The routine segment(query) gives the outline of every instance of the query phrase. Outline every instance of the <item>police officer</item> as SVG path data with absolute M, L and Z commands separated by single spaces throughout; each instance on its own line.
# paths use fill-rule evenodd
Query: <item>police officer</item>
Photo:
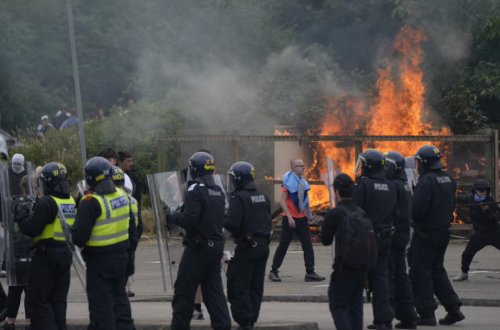
M 255 171 L 253 165 L 247 162 L 241 161 L 233 164 L 228 171 L 230 185 L 233 191 L 231 195 L 229 210 L 224 226 L 234 237 L 236 245 L 235 253 L 228 266 L 227 276 L 228 299 L 231 304 L 231 311 L 234 320 L 240 325 L 240 329 L 252 329 L 258 318 L 263 294 L 266 263 L 269 255 L 269 247 L 272 222 L 271 215 L 271 203 L 269 198 L 256 188 L 254 181 Z
M 337 203 L 337 207 L 328 211 L 324 219 L 321 230 L 321 240 L 324 245 L 331 245 L 335 239 L 335 254 L 332 274 L 328 291 L 329 306 L 336 328 L 340 329 L 361 330 L 363 326 L 363 290 L 366 278 L 367 268 L 355 269 L 350 269 L 343 266 L 343 259 L 340 242 L 343 238 L 338 234 L 342 232 L 341 227 L 346 218 L 347 212 L 356 212 L 359 207 L 355 205 L 352 199 L 353 189 L 354 184 L 351 178 L 345 174 L 340 174 L 335 177 L 333 184 L 335 199 Z
M 140 223 L 139 218 L 139 209 L 137 200 L 132 196 L 132 192 L 133 188 L 130 186 L 126 188 L 126 183 L 125 174 L 121 168 L 117 166 L 112 166 L 113 173 L 112 177 L 115 187 L 123 191 L 129 200 L 130 205 L 130 209 L 134 216 L 135 222 L 136 227 L 138 232 L 137 234 L 138 238 L 140 237 L 139 228 Z M 135 250 L 130 250 L 129 257 L 127 272 L 128 279 L 127 284 L 127 296 L 130 297 L 136 296 L 134 292 L 130 290 L 131 285 L 133 282 L 132 276 L 135 272 Z
M 498 222 L 500 219 L 500 209 L 494 198 L 490 195 L 491 189 L 488 180 L 480 179 L 473 182 L 472 195 L 466 196 L 459 196 L 458 201 L 462 203 L 470 204 L 470 211 L 474 232 L 469 241 L 462 255 L 461 266 L 461 272 L 452 280 L 457 281 L 463 281 L 468 279 L 468 273 L 470 265 L 476 253 L 485 247 L 490 245 L 500 249 L 500 226 Z
M 389 300 L 388 275 L 388 268 L 391 240 L 391 236 L 394 230 L 393 226 L 394 220 L 398 216 L 397 197 L 397 192 L 394 184 L 385 178 L 384 171 L 384 157 L 382 153 L 373 149 L 369 149 L 359 155 L 356 167 L 356 172 L 360 171 L 360 175 L 355 184 L 353 198 L 355 203 L 365 211 L 373 224 L 375 234 L 377 238 L 377 262 L 375 268 L 371 271 L 369 280 L 373 295 L 372 305 L 374 316 L 374 328 L 384 330 L 390 328 L 394 313 Z
M 440 319 L 439 323 L 445 325 L 453 324 L 465 318 L 460 310 L 461 302 L 450 283 L 448 276 L 443 264 L 446 250 L 449 242 L 450 234 L 449 229 L 455 207 L 455 196 L 456 184 L 452 177 L 442 171 L 441 156 L 439 149 L 431 145 L 425 145 L 418 150 L 415 156 L 417 168 L 420 175 L 418 182 L 414 190 L 412 214 L 414 233 L 412 240 L 409 259 L 410 273 L 416 308 L 420 317 L 418 325 L 436 325 L 435 311 L 437 306 L 434 296 L 435 295 L 448 312 L 444 319 Z
M 177 225 L 186 230 L 184 242 L 185 248 L 180 263 L 174 287 L 174 295 L 172 303 L 173 314 L 171 326 L 173 330 L 190 328 L 190 323 L 193 312 L 195 293 L 197 286 L 201 284 L 203 299 L 211 318 L 211 325 L 213 329 L 231 329 L 231 323 L 226 300 L 223 290 L 221 275 L 221 262 L 224 244 L 222 231 L 225 207 L 225 196 L 221 188 L 215 184 L 213 173 L 215 169 L 215 162 L 213 156 L 206 152 L 197 152 L 190 157 L 188 164 L 188 187 L 184 204 L 182 210 L 169 215 L 168 222 Z
M 135 221 L 128 198 L 122 190 L 116 189 L 112 179 L 112 165 L 103 157 L 92 157 L 86 164 L 84 169 L 86 182 L 89 188 L 89 193 L 83 197 L 79 204 L 75 223 L 71 230 L 72 237 L 75 244 L 84 248 L 82 252 L 87 268 L 87 293 L 89 305 L 90 323 L 88 329 L 97 330 L 113 329 L 128 330 L 135 329 L 131 314 L 130 304 L 126 292 L 127 271 L 129 260 L 129 254 L 136 250 L 137 242 L 137 237 Z
M 57 162 L 50 162 L 44 166 L 39 177 L 43 184 L 44 196 L 39 199 L 30 216 L 29 204 L 20 204 L 15 210 L 15 218 L 22 232 L 32 238 L 33 248 L 28 285 L 27 306 L 30 313 L 32 329 L 56 329 L 61 330 L 66 329 L 66 320 L 67 298 L 70 282 L 70 268 L 72 260 L 72 256 L 64 237 L 59 216 L 59 208 L 63 211 L 67 222 L 70 226 L 75 218 L 75 201 L 70 195 L 70 190 L 65 166 Z
M 385 160 L 385 170 L 386 178 L 390 180 L 396 187 L 398 194 L 399 217 L 396 218 L 394 224 L 395 232 L 391 239 L 391 250 L 389 262 L 389 286 L 390 298 L 392 307 L 395 311 L 395 318 L 401 321 L 395 327 L 399 329 L 416 329 L 418 316 L 415 310 L 412 289 L 406 266 L 406 248 L 409 242 L 410 236 L 411 209 L 412 203 L 412 193 L 407 181 L 405 171 L 405 159 L 401 153 L 393 151 L 384 154 Z

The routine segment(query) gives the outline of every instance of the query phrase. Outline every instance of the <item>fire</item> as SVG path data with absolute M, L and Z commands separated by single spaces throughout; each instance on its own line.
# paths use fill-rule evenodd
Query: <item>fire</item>
M 292 135 L 292 132 L 291 132 L 287 130 L 285 130 L 275 129 L 274 134 L 274 135 L 281 136 L 287 136 Z
M 453 215 L 453 222 L 452 220 L 451 224 L 465 224 L 463 223 L 465 222 L 460 219 L 456 210 L 454 210 Z
M 424 103 L 425 88 L 421 66 L 423 53 L 421 44 L 426 38 L 425 33 L 421 30 L 406 26 L 400 32 L 395 40 L 386 66 L 378 70 L 378 79 L 376 83 L 377 96 L 367 102 L 351 95 L 345 95 L 338 99 L 325 99 L 325 105 L 329 111 L 325 117 L 320 131 L 320 135 L 354 135 L 357 130 L 362 130 L 363 135 L 447 135 L 452 133 L 446 126 L 436 131 L 430 122 L 426 122 L 424 118 L 425 101 Z M 325 162 L 326 156 L 332 158 L 343 172 L 352 176 L 355 162 L 355 151 L 352 143 L 342 143 L 318 142 L 315 160 L 319 166 L 312 173 L 308 173 L 310 177 L 319 177 L 319 173 L 325 172 Z M 406 156 L 412 155 L 426 142 L 418 141 L 397 142 L 389 141 L 365 144 L 363 148 L 375 148 L 382 152 L 393 150 L 397 151 Z M 329 199 L 325 187 L 316 187 L 310 191 L 312 208 L 319 204 L 323 205 Z

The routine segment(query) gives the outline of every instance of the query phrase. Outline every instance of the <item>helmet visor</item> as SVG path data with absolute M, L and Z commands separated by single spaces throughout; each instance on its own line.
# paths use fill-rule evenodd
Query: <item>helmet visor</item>
M 359 155 L 354 168 L 354 174 L 356 178 L 361 176 L 363 173 L 363 163 L 365 160 L 365 159 L 361 154 Z

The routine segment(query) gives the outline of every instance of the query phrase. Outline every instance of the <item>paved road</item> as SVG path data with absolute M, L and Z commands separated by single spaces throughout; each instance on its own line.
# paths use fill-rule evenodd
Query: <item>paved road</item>
M 334 329 L 328 309 L 326 293 L 328 282 L 312 283 L 304 281 L 304 268 L 300 244 L 293 242 L 290 248 L 280 272 L 283 282 L 273 283 L 266 280 L 265 287 L 265 302 L 262 309 L 260 324 L 282 325 L 282 328 L 288 328 L 279 322 L 287 321 L 302 322 L 317 322 L 320 329 Z M 487 247 L 477 255 L 471 267 L 470 280 L 454 284 L 455 289 L 466 305 L 463 309 L 467 319 L 459 326 L 463 329 L 499 329 L 500 319 L 500 267 L 499 262 L 500 252 L 493 248 Z M 171 297 L 171 287 L 164 293 L 159 264 L 159 253 L 154 241 L 145 239 L 141 242 L 137 257 L 137 272 L 133 289 L 137 296 L 131 299 L 134 318 L 138 324 L 164 325 L 169 322 L 171 315 L 170 301 Z M 85 324 L 88 320 L 86 298 L 84 292 L 75 275 L 73 275 L 69 296 L 68 318 L 72 323 Z M 449 247 L 446 257 L 446 266 L 451 278 L 460 270 L 460 256 L 465 246 L 463 241 L 454 241 Z M 328 276 L 331 270 L 331 248 L 315 244 L 316 269 L 319 274 Z M 170 251 L 175 260 L 179 260 L 181 250 L 179 244 L 173 244 Z M 365 325 L 372 321 L 371 305 L 365 303 Z M 435 315 L 442 318 L 445 313 L 441 306 Z M 208 325 L 208 321 L 195 321 L 193 325 Z M 272 244 L 271 259 L 277 245 Z M 178 263 L 171 265 L 174 275 Z M 21 309 L 19 318 L 23 318 L 25 312 Z M 445 329 L 450 327 L 434 327 L 434 329 Z

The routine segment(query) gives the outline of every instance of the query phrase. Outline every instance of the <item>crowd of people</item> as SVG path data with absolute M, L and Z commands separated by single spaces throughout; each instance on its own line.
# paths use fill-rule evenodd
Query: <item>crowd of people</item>
M 12 210 L 11 217 L 6 212 L 2 212 L 2 220 L 11 245 L 6 246 L 8 280 L 9 284 L 8 294 L 0 290 L 0 319 L 6 320 L 1 329 L 14 329 L 22 293 L 25 294 L 26 329 L 67 329 L 66 318 L 67 298 L 70 282 L 70 266 L 77 246 L 81 248 L 86 267 L 86 288 L 89 305 L 90 329 L 134 329 L 126 282 L 135 272 L 135 252 L 141 232 L 140 202 L 133 196 L 138 184 L 137 177 L 132 168 L 133 162 L 132 155 L 125 151 L 117 153 L 109 148 L 102 151 L 108 158 L 97 156 L 90 159 L 85 165 L 86 191 L 75 199 L 72 195 L 65 166 L 59 162 L 48 162 L 35 173 L 26 172 L 24 156 L 20 154 L 13 155 L 7 175 L 3 176 L 2 199 L 2 207 L 10 206 Z M 65 232 L 63 222 L 69 226 L 71 232 Z
M 363 326 L 363 291 L 367 286 L 372 296 L 373 322 L 368 329 L 391 329 L 395 318 L 397 329 L 415 329 L 420 326 L 452 325 L 466 318 L 460 310 L 461 302 L 450 282 L 443 263 L 450 236 L 449 229 L 457 199 L 466 200 L 474 211 L 472 215 L 476 232 L 467 246 L 462 259 L 462 271 L 454 280 L 465 280 L 474 254 L 485 245 L 499 245 L 490 232 L 498 232 L 499 208 L 491 196 L 488 181 L 480 180 L 475 183 L 471 195 L 457 197 L 455 180 L 444 172 L 439 149 L 428 144 L 420 148 L 414 157 L 419 178 L 415 187 L 408 183 L 403 154 L 392 151 L 385 154 L 373 149 L 365 150 L 358 158 L 356 180 L 345 174 L 336 175 L 333 182 L 336 206 L 325 214 L 320 237 L 325 245 L 335 244 L 335 255 L 328 293 L 330 310 L 337 330 L 360 330 Z M 3 329 L 14 329 L 21 293 L 25 293 L 25 309 L 30 329 L 66 329 L 66 311 L 73 249 L 67 240 L 81 248 L 86 266 L 86 288 L 89 307 L 90 329 L 135 329 L 129 298 L 131 290 L 126 284 L 135 271 L 135 252 L 142 230 L 139 180 L 134 172 L 132 154 L 107 148 L 85 163 L 86 193 L 74 199 L 71 195 L 65 166 L 58 162 L 50 162 L 41 168 L 38 175 L 42 190 L 35 203 L 16 203 L 13 212 L 13 219 L 24 235 L 31 238 L 30 266 L 26 270 L 24 285 L 9 286 L 8 295 L 0 298 L 6 309 L 0 316 L 8 318 Z M 253 164 L 243 161 L 235 162 L 228 171 L 229 184 L 226 192 L 214 179 L 215 159 L 209 152 L 200 151 L 189 157 L 182 206 L 168 214 L 166 227 L 178 226 L 183 229 L 183 250 L 174 287 L 171 329 L 189 329 L 192 319 L 197 317 L 202 297 L 213 329 L 231 329 L 231 316 L 241 329 L 252 329 L 258 320 L 264 289 L 272 226 L 270 199 L 254 183 L 256 172 Z M 283 175 L 280 205 L 282 209 L 282 233 L 268 276 L 269 281 L 280 282 L 279 271 L 294 232 L 300 240 L 304 254 L 305 282 L 322 281 L 326 278 L 315 273 L 314 254 L 307 222 L 311 216 L 308 193 L 311 188 L 304 177 L 305 163 L 301 158 L 290 160 L 290 170 Z M 224 246 L 223 230 L 229 231 L 237 245 L 227 268 L 227 301 L 224 292 L 221 274 Z M 12 157 L 12 181 L 8 185 L 21 185 L 17 177 L 25 175 L 24 156 L 17 154 Z M 434 311 L 438 308 L 435 296 L 448 313 L 437 322 Z M 64 232 L 60 217 L 70 226 L 70 233 Z M 229 197 L 229 206 L 226 211 L 226 193 Z M 10 188 L 12 197 L 18 192 Z

